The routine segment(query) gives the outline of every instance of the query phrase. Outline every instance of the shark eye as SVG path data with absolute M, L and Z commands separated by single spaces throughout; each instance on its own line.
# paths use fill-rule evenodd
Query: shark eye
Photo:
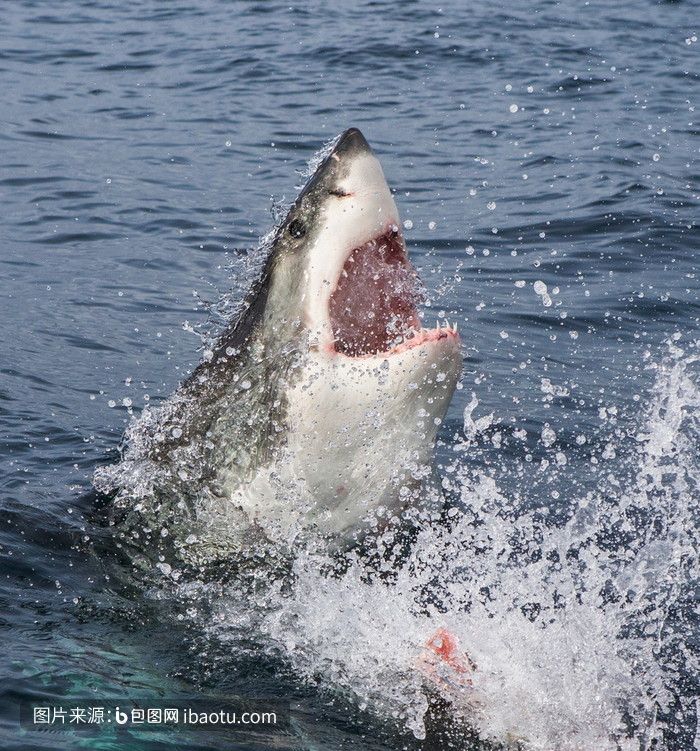
M 302 220 L 294 219 L 290 224 L 288 228 L 289 233 L 293 238 L 298 239 L 302 237 L 306 234 L 306 227 Z

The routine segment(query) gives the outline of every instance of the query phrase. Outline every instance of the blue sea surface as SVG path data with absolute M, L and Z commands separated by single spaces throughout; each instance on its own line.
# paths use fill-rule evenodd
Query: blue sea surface
M 349 126 L 359 126 L 379 157 L 398 204 L 410 253 L 429 292 L 425 319 L 457 321 L 462 336 L 465 373 L 440 434 L 439 461 L 444 471 L 465 439 L 458 461 L 464 470 L 490 479 L 512 500 L 512 514 L 534 512 L 553 529 L 569 521 L 587 494 L 603 486 L 606 504 L 640 506 L 640 524 L 677 556 L 662 596 L 666 617 L 655 633 L 657 674 L 649 678 L 645 698 L 659 707 L 651 726 L 630 725 L 631 748 L 696 749 L 699 637 L 697 616 L 700 368 L 699 191 L 699 9 L 695 2 L 514 0 L 511 4 L 364 0 L 360 2 L 192 1 L 14 0 L 0 4 L 0 631 L 0 746 L 8 751 L 43 749 L 397 749 L 432 746 L 393 720 L 305 674 L 300 680 L 293 658 L 228 645 L 202 627 L 206 615 L 130 581 L 128 566 L 110 561 L 110 531 L 95 523 L 94 469 L 117 459 L 120 438 L 132 415 L 168 396 L 201 357 L 199 331 L 222 294 L 243 295 L 245 283 L 233 272 L 273 222 L 274 208 L 295 198 L 306 163 L 322 144 Z M 189 696 L 234 696 L 279 699 L 299 706 L 285 732 L 258 732 L 30 731 L 18 727 L 19 702 L 60 703 L 79 697 L 114 703 L 180 701 Z M 524 748 L 594 750 L 573 722 L 568 738 L 549 747 L 528 723 Z M 625 484 L 657 469 L 660 483 L 673 474 L 673 505 L 657 486 L 631 499 Z M 550 712 L 566 714 L 542 688 Z M 540 736 L 547 739 L 548 713 L 543 709 Z

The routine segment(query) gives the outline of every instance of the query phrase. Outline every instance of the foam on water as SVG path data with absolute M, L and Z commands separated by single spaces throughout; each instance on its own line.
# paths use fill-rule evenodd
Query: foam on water
M 425 734 L 426 679 L 418 664 L 426 643 L 439 626 L 450 630 L 476 665 L 471 689 L 439 688 L 453 704 L 452 713 L 477 729 L 482 738 L 522 743 L 526 749 L 647 749 L 662 733 L 669 714 L 693 709 L 676 705 L 675 692 L 678 681 L 697 682 L 698 664 L 679 604 L 698 580 L 698 448 L 700 396 L 697 343 L 684 351 L 674 344 L 664 362 L 655 366 L 655 384 L 643 419 L 632 433 L 610 435 L 605 451 L 621 458 L 596 489 L 567 499 L 572 515 L 565 524 L 551 524 L 539 510 L 520 511 L 520 499 L 499 488 L 498 480 L 470 468 L 468 449 L 479 428 L 471 416 L 475 402 L 466 409 L 467 436 L 453 446 L 456 457 L 447 472 L 445 486 L 458 501 L 447 526 L 426 522 L 407 558 L 403 557 L 395 576 L 368 576 L 367 564 L 356 560 L 342 576 L 326 576 L 328 560 L 307 550 L 296 558 L 292 588 L 269 588 L 253 618 L 238 591 L 218 601 L 217 613 L 207 627 L 219 637 L 236 642 L 237 626 L 254 627 L 269 650 L 283 656 L 300 676 L 346 694 L 382 717 L 392 718 L 421 738 Z M 548 471 L 565 471 L 553 463 Z

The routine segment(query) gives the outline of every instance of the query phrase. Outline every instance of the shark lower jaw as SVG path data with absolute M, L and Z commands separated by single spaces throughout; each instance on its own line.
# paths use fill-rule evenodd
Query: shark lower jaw
M 458 345 L 459 339 L 456 326 L 444 325 L 429 329 L 422 327 L 418 306 L 422 299 L 418 274 L 408 258 L 403 239 L 396 224 L 392 223 L 379 235 L 353 250 L 348 255 L 328 303 L 328 316 L 333 338 L 327 349 L 330 353 L 355 359 L 382 358 L 433 343 Z

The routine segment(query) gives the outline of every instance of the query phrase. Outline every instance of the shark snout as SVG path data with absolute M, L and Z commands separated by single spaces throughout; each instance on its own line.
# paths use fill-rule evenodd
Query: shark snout
M 391 192 L 387 183 L 380 163 L 361 131 L 356 128 L 350 128 L 339 137 L 330 155 L 329 161 L 334 164 L 335 174 L 333 195 L 342 198 L 354 198 L 354 201 L 343 201 L 343 210 L 363 215 L 376 223 L 377 232 L 381 226 L 390 222 L 397 223 L 398 216 Z
M 348 128 L 339 138 L 332 153 L 337 159 L 351 158 L 360 154 L 367 153 L 372 154 L 372 150 L 364 136 L 358 128 Z

